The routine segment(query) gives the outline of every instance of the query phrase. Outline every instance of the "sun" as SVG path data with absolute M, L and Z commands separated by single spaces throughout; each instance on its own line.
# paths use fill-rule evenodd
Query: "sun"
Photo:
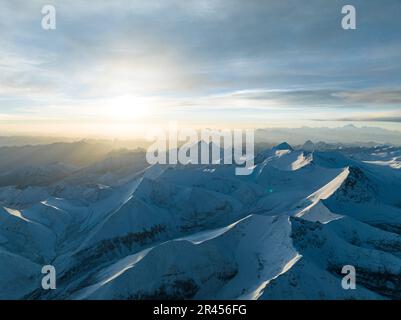
M 143 136 L 143 133 L 150 129 L 159 126 L 154 122 L 158 114 L 158 100 L 153 97 L 139 96 L 128 94 L 123 95 L 113 96 L 101 99 L 96 103 L 91 105 L 90 114 L 93 120 L 93 126 L 88 126 L 88 131 L 95 133 L 100 132 L 102 136 L 110 136 L 116 138 L 138 137 Z
M 130 95 L 122 95 L 109 100 L 109 103 L 107 103 L 107 116 L 110 117 L 110 120 L 119 120 L 124 121 L 137 120 L 145 118 L 151 114 L 152 107 L 149 100 L 147 98 Z

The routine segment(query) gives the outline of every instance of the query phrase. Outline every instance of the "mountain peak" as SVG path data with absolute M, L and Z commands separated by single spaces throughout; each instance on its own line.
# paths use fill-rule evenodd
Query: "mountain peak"
M 294 149 L 286 142 L 284 142 L 279 144 L 272 149 L 276 150 L 288 150 L 293 151 Z
M 302 150 L 310 152 L 313 152 L 315 149 L 315 144 L 310 140 L 308 140 L 303 144 L 302 149 Z

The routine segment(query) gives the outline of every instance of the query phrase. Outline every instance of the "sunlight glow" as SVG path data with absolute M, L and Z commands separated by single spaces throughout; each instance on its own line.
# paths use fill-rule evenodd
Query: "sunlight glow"
M 150 116 L 153 108 L 150 100 L 144 97 L 138 97 L 131 95 L 123 95 L 107 101 L 105 106 L 103 109 L 103 116 L 105 116 L 112 121 L 112 120 L 125 121 L 125 120 L 129 121 L 141 119 L 145 118 L 148 116 Z

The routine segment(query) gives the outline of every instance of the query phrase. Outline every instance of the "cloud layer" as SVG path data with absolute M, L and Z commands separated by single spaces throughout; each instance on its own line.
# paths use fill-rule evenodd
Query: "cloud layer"
M 244 120 L 251 126 L 256 121 L 282 119 L 298 120 L 300 125 L 311 119 L 375 119 L 379 121 L 397 121 L 397 117 L 387 116 L 401 111 L 401 18 L 401 1 L 388 0 L 384 3 L 372 0 L 353 0 L 357 13 L 357 30 L 344 31 L 341 27 L 341 8 L 347 2 L 338 0 L 327 2 L 316 0 L 305 2 L 294 0 L 268 1 L 213 0 L 191 1 L 132 1 L 126 0 L 89 2 L 77 0 L 67 1 L 0 1 L 0 114 L 9 119 L 29 121 L 49 119 L 96 122 L 116 112 L 138 113 L 161 121 L 175 119 L 186 121 L 200 119 L 206 123 L 210 120 L 223 122 Z M 54 32 L 41 30 L 41 7 L 46 4 L 53 4 L 57 11 L 57 28 Z M 118 109 L 115 101 L 125 101 L 126 107 Z

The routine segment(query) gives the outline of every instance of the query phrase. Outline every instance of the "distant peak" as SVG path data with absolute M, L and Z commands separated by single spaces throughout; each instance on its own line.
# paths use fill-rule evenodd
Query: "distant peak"
M 294 149 L 286 142 L 282 142 L 284 143 L 281 143 L 273 148 L 273 149 L 278 150 L 288 150 L 293 151 Z
M 310 151 L 310 152 L 314 151 L 315 147 L 315 144 L 310 140 L 308 140 L 303 144 L 302 149 L 302 150 L 306 151 Z

